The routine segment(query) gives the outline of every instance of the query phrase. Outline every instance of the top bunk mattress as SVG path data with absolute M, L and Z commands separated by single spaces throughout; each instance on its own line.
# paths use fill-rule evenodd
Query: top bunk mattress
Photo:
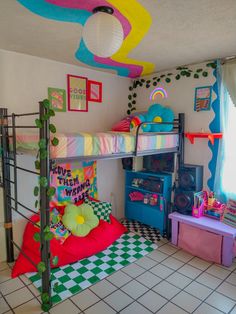
M 102 156 L 116 154 L 130 154 L 135 152 L 135 135 L 131 133 L 117 132 L 108 132 L 104 133 L 100 133 L 87 133 L 65 134 L 56 134 L 59 141 L 58 146 L 50 145 L 50 158 L 54 159 L 61 158 L 91 156 Z M 174 149 L 178 146 L 179 136 L 177 133 L 163 134 L 146 134 L 144 133 L 139 135 L 138 142 L 138 152 L 141 153 L 146 151 L 164 149 Z M 38 151 L 38 135 L 34 134 L 18 134 L 16 138 L 17 145 L 17 150 L 20 152 Z

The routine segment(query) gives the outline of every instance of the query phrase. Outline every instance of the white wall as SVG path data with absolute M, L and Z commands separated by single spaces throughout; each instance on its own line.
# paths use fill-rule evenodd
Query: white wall
M 181 112 L 185 113 L 185 132 L 200 132 L 202 131 L 209 132 L 209 124 L 212 120 L 214 116 L 214 110 L 198 112 L 194 111 L 194 102 L 195 88 L 203 86 L 211 86 L 216 82 L 211 68 L 206 68 L 204 64 L 200 64 L 190 67 L 190 69 L 205 68 L 207 69 L 209 73 L 208 77 L 200 77 L 198 80 L 191 77 L 181 77 L 180 81 L 174 78 L 176 70 L 170 70 L 166 72 L 167 73 L 173 73 L 172 79 L 171 83 L 160 82 L 156 87 L 161 86 L 166 89 L 169 98 L 163 99 L 158 96 L 154 101 L 150 101 L 149 96 L 156 86 L 152 86 L 146 89 L 145 84 L 141 87 L 137 87 L 135 91 L 137 94 L 137 103 L 136 107 L 138 111 L 145 110 L 153 103 L 159 103 L 163 105 L 168 106 L 174 111 L 176 115 Z M 204 166 L 204 187 L 207 188 L 207 181 L 210 177 L 210 173 L 208 168 L 208 164 L 211 159 L 212 155 L 208 145 L 207 139 L 195 139 L 195 143 L 192 144 L 185 138 L 185 163 L 199 164 Z M 165 73 L 164 71 L 163 73 L 154 74 L 144 78 L 152 78 Z M 215 98 L 217 96 L 213 93 L 212 102 Z
M 54 122 L 59 132 L 75 132 L 79 131 L 92 132 L 110 130 L 113 123 L 117 121 L 126 114 L 127 104 L 128 87 L 130 83 L 130 79 L 126 78 L 122 78 L 115 75 L 101 72 L 31 56 L 2 50 L 0 50 L 0 106 L 8 108 L 9 112 L 20 113 L 38 111 L 38 101 L 47 98 L 47 88 L 50 87 L 62 88 L 66 89 L 66 74 L 72 74 L 86 77 L 89 79 L 102 82 L 103 86 L 103 99 L 102 103 L 97 103 L 89 102 L 89 110 L 87 113 L 75 112 L 57 113 Z M 113 210 L 117 218 L 123 217 L 123 210 L 124 202 L 123 197 L 124 175 L 122 169 L 120 160 L 98 161 L 98 190 L 100 199 L 114 202 Z M 34 178 L 28 175 L 20 176 L 20 200 L 28 206 L 33 206 L 34 202 L 32 195 L 32 188 L 34 185 Z M 14 235 L 17 242 L 21 244 L 21 239 L 25 221 L 17 217 L 17 225 L 14 230 Z M 22 165 L 33 165 L 34 158 L 27 156 L 22 156 L 18 158 Z M 1 243 L 0 253 L 4 251 Z M 4 209 L 1 204 L 0 213 Z M 0 224 L 0 231 L 2 234 L 2 227 Z M 4 258 L 0 255 L 0 260 Z

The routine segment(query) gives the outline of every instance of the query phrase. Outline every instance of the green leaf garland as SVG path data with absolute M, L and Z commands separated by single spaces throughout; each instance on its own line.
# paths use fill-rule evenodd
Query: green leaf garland
M 137 94 L 134 92 L 137 87 L 141 87 L 144 85 L 148 89 L 153 86 L 154 87 L 158 85 L 158 83 L 163 81 L 168 84 L 170 84 L 173 80 L 174 79 L 178 81 L 179 80 L 184 77 L 189 78 L 189 77 L 193 77 L 195 79 L 199 79 L 201 74 L 202 77 L 208 77 L 209 73 L 208 67 L 209 68 L 215 69 L 217 67 L 217 63 L 214 61 L 215 62 L 210 62 L 206 64 L 206 68 L 204 69 L 202 68 L 198 68 L 195 70 L 190 69 L 188 66 L 180 66 L 176 68 L 176 72 L 175 76 L 174 74 L 170 72 L 166 74 L 162 74 L 159 76 L 155 75 L 152 79 L 148 78 L 147 80 L 143 78 L 139 79 L 133 81 L 132 85 L 129 87 L 129 91 L 131 92 L 128 96 L 128 105 L 127 114 L 130 115 L 135 109 L 136 101 L 133 99 L 137 97 Z M 173 75 L 172 79 L 169 77 Z
M 48 198 L 54 197 L 56 191 L 54 187 L 50 187 L 48 182 L 47 177 L 39 177 L 39 186 L 34 187 L 34 196 L 37 197 L 35 203 L 35 207 L 37 210 L 39 203 L 39 197 L 40 187 L 46 188 Z M 43 121 L 48 121 L 51 117 L 55 116 L 55 112 L 50 107 L 50 103 L 48 99 L 45 99 L 39 104 L 43 105 L 46 110 L 47 108 L 47 113 L 40 119 L 35 119 L 35 124 L 37 128 L 43 128 Z M 40 169 L 40 161 L 38 158 L 42 159 L 46 159 L 48 156 L 47 143 L 46 139 L 41 139 L 38 143 L 39 151 L 38 149 L 37 158 L 35 161 L 35 169 L 38 170 Z M 42 293 L 41 298 L 43 303 L 41 308 L 47 313 L 51 306 L 49 302 L 50 302 L 50 298 L 48 293 Z M 49 241 L 54 238 L 54 234 L 50 231 L 50 227 L 46 226 L 43 231 L 44 240 Z M 49 126 L 49 130 L 54 136 L 51 142 L 54 146 L 58 145 L 59 141 L 55 136 L 56 128 L 54 124 L 50 123 Z M 37 268 L 39 276 L 42 276 L 42 273 L 46 270 L 46 266 L 44 262 L 41 261 L 37 264 Z M 39 232 L 34 232 L 33 239 L 37 242 L 41 242 L 41 237 Z M 58 258 L 56 255 L 52 260 L 53 265 L 58 265 Z M 40 247 L 42 250 L 42 243 Z M 45 209 L 40 209 L 43 210 Z

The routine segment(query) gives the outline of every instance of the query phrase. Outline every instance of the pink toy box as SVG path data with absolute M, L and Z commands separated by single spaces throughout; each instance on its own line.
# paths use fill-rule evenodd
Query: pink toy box
M 180 223 L 179 232 L 178 242 L 178 246 L 183 249 L 195 256 L 197 256 L 205 260 L 221 264 L 221 254 L 222 240 L 222 236 L 216 234 L 205 230 L 200 229 L 184 223 Z
M 215 262 L 227 266 L 231 265 L 236 252 L 236 228 L 229 226 L 218 220 L 203 216 L 198 219 L 191 216 L 184 215 L 174 212 L 168 215 L 172 222 L 172 236 L 171 240 L 172 244 L 180 247 L 193 255 L 197 256 L 208 261 Z

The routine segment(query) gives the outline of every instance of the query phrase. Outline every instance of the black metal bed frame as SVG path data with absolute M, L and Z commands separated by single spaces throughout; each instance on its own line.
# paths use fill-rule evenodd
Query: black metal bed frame
M 37 266 L 22 250 L 13 239 L 12 211 L 14 211 L 36 226 L 36 223 L 19 211 L 17 207 L 21 206 L 32 214 L 38 214 L 40 217 L 40 228 L 41 248 L 40 246 L 41 261 L 45 264 L 46 269 L 42 274 L 42 293 L 48 294 L 49 298 L 48 305 L 51 306 L 51 288 L 50 247 L 50 241 L 44 240 L 44 228 L 50 225 L 49 200 L 47 193 L 47 188 L 40 186 L 40 211 L 36 212 L 18 201 L 17 180 L 17 169 L 39 176 L 46 177 L 50 183 L 50 163 L 54 161 L 58 162 L 78 160 L 114 159 L 128 157 L 133 157 L 170 152 L 177 153 L 178 159 L 178 168 L 184 163 L 184 123 L 185 118 L 183 113 L 180 113 L 173 123 L 165 123 L 161 122 L 161 124 L 172 124 L 179 135 L 179 146 L 173 149 L 166 149 L 138 152 L 138 139 L 142 124 L 159 124 L 157 123 L 149 123 L 145 122 L 138 126 L 136 133 L 135 152 L 127 154 L 126 153 L 100 156 L 83 156 L 64 158 L 50 159 L 50 143 L 49 120 L 41 119 L 49 112 L 40 101 L 39 106 L 39 112 L 35 112 L 22 114 L 14 114 L 8 115 L 8 110 L 5 108 L 0 108 L 0 129 L 2 156 L 2 180 L 4 213 L 5 221 L 4 225 L 6 237 L 6 244 L 7 262 L 14 262 L 14 246 L 37 268 Z M 33 125 L 18 125 L 16 122 L 17 119 L 26 116 L 38 116 L 42 122 L 42 126 L 39 130 L 39 139 L 46 139 L 48 153 L 46 158 L 40 159 L 40 168 L 39 172 L 23 168 L 17 165 L 17 156 L 16 129 L 23 129 L 38 128 Z M 13 180 L 11 180 L 11 173 L 10 168 L 13 168 Z M 11 184 L 13 185 L 14 197 L 11 194 Z M 173 134 L 173 132 L 162 132 L 158 134 Z M 9 140 L 11 137 L 12 151 L 10 149 Z M 144 133 L 147 134 L 153 135 L 153 133 Z

